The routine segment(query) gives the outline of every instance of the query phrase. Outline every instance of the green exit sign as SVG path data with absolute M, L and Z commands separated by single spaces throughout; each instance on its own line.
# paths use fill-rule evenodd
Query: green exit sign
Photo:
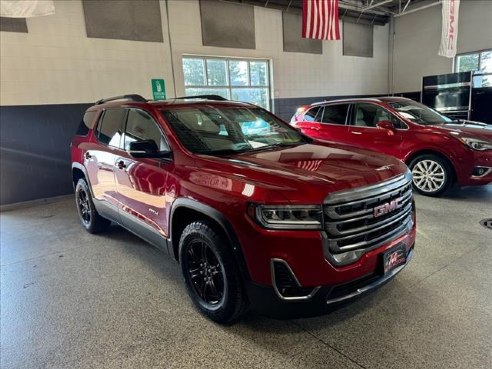
M 166 100 L 165 83 L 164 79 L 152 79 L 151 82 L 152 86 L 153 98 L 155 100 Z

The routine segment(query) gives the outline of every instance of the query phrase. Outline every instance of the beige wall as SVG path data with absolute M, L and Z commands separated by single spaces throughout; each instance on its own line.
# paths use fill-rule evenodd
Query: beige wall
M 102 97 L 128 93 L 137 93 L 151 97 L 150 78 L 165 78 L 168 96 L 174 96 L 168 39 L 165 1 L 161 1 L 161 8 L 164 43 L 160 43 L 87 38 L 81 0 L 56 1 L 56 15 L 27 19 L 29 33 L 0 32 L 0 78 L 1 82 L 0 105 L 20 105 L 74 103 L 92 102 Z M 264 58 L 272 60 L 274 87 L 272 96 L 277 98 L 386 93 L 388 88 L 388 27 L 375 26 L 374 37 L 374 58 L 343 57 L 341 41 L 324 41 L 322 55 L 283 52 L 282 37 L 282 19 L 280 11 L 255 6 L 256 50 L 233 49 L 202 46 L 199 0 L 169 0 L 171 34 L 177 94 L 182 96 L 184 88 L 181 60 L 183 55 L 191 54 L 236 57 Z
M 0 32 L 1 56 L 0 64 L 1 82 L 0 105 L 18 105 L 91 102 L 103 97 L 132 92 L 149 95 L 150 91 L 150 79 L 162 76 L 171 83 L 168 49 L 161 43 L 86 38 L 85 25 L 81 1 L 56 1 L 56 15 L 27 19 L 29 33 Z M 165 15 L 165 10 L 161 3 L 161 12 L 163 16 L 163 28 L 167 29 Z
M 430 8 L 400 17 L 395 19 L 394 68 L 394 81 L 393 92 L 399 92 L 420 91 L 422 77 L 428 75 L 453 73 L 453 59 L 438 56 L 441 33 L 441 6 L 435 6 Z M 492 49 L 492 0 L 462 0 L 460 4 L 457 48 L 459 53 L 488 49 Z

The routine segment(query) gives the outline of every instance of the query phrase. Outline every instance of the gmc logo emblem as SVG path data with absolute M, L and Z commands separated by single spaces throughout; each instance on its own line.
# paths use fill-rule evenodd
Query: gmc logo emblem
M 401 197 L 381 205 L 374 208 L 373 210 L 373 214 L 374 218 L 376 218 L 394 211 L 402 207 L 402 203 L 403 197 Z

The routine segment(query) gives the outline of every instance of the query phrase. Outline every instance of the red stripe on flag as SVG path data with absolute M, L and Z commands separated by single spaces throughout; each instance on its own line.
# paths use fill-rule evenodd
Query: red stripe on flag
M 326 40 L 339 40 L 340 38 L 338 7 L 338 0 L 303 0 L 302 29 L 302 38 L 308 38 Z

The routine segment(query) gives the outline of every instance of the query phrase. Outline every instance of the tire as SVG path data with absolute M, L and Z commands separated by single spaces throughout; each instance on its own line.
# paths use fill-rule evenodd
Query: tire
M 181 235 L 179 245 L 179 258 L 188 294 L 197 308 L 208 318 L 218 323 L 225 324 L 233 324 L 245 310 L 247 305 L 240 277 L 231 251 L 231 247 L 221 234 L 217 232 L 213 223 L 206 221 L 197 221 L 186 226 Z
M 83 227 L 90 233 L 95 234 L 105 231 L 110 225 L 111 221 L 100 216 L 95 207 L 92 198 L 89 188 L 85 179 L 79 179 L 75 189 L 75 195 L 77 210 Z
M 451 186 L 453 182 L 453 172 L 449 163 L 444 159 L 438 156 L 430 154 L 426 154 L 417 157 L 411 161 L 409 167 L 413 175 L 413 186 L 416 191 L 423 195 L 430 196 L 439 196 L 448 190 Z

